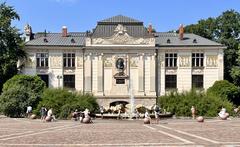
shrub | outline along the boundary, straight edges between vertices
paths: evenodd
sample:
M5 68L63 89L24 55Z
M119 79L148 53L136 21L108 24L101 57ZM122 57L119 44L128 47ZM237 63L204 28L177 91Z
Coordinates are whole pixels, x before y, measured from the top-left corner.
M36 107L39 101L45 87L45 83L37 76L19 75L17 75L7 81L3 86L3 92L0 97L0 109L3 114L7 116L14 117L22 117L23 115L26 111L26 107L29 106Z
M174 94L173 92L168 95L162 96L158 99L160 106L170 112L171 112L177 116L191 116L191 106L195 106L197 113L197 115L213 117L217 116L218 112L220 111L222 107L225 107L230 114L232 114L233 107L232 103L227 100L228 99L223 99L218 96L212 95L207 95L206 93L202 92L197 92L194 90L191 91L182 93L175 92Z
M207 92L209 94L211 94L219 96L223 98L227 98L227 99L235 104L240 104L240 99L239 94L240 94L239 90L240 91L238 87L226 80L222 80L220 81L216 81L213 86L208 89Z
M98 108L98 104L95 97L94 97L90 94L84 94L76 92L70 92L66 89L46 89L43 94L42 99L38 106L38 109L33 112L39 112L40 108L43 106L44 106L48 109L53 108L54 115L59 118L64 119L68 118L69 114L76 109L83 111L87 108L91 111L89 112L93 112L97 111Z

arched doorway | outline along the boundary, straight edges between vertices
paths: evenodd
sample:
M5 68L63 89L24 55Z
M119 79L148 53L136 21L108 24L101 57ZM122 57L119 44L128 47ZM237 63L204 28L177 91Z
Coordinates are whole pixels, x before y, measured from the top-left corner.
M111 106L115 106L121 104L122 104L124 108L127 104L130 104L128 102L124 101L115 101L110 103L110 108Z

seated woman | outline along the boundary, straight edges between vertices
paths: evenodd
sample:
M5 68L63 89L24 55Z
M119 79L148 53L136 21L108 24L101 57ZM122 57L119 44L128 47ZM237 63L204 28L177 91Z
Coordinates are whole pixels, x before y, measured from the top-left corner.
M229 114L230 113L226 113L226 108L222 108L220 112L218 113L219 117L223 120L226 120L228 118Z

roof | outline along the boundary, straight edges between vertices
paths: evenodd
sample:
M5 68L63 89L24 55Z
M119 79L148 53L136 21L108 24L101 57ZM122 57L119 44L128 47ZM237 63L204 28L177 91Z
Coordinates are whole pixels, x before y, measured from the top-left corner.
M158 33L155 33L156 38L156 46L190 46L221 46L223 45L218 43L205 38L197 35L195 34L188 33L184 33L184 37L183 40L181 40L179 39L179 35L176 33L156 32Z
M70 32L67 37L62 37L62 33L47 33L45 37L45 35L46 34L42 33L35 34L35 39L32 40L25 43L27 44L24 45L31 46L76 46L74 47L80 46L84 46L85 44L86 33L80 32Z
M138 24L142 25L144 23L140 21L126 16L120 15L116 15L118 16L114 16L110 18L108 18L98 22L98 24Z
M113 35L114 35L114 31L119 24L123 25L126 28L127 32L130 36L137 37L143 37L141 38L150 37L154 37L150 35L149 34L146 28L144 27L143 22L136 20L132 18L120 15L118 15L113 17L112 17L98 22L96 27L93 32L92 36L93 38L97 38L102 37L100 38L109 37Z
M118 15L110 18L99 21L96 27L91 35L88 34L84 32L69 32L67 37L62 37L62 33L39 33L35 34L34 39L25 43L28 46L71 46L80 47L85 46L85 43L86 37L99 38L111 37L115 32L116 27L120 24L121 24L129 35L133 37L140 38L146 38L153 37L153 35L149 34L146 28L144 27L143 22L140 21L132 18L120 15ZM222 46L222 45L218 43L202 37L197 35L193 34L184 33L184 39L180 41L178 34L174 33L161 32L158 32L154 33L156 45L158 47L169 47L174 46L172 47L183 46Z

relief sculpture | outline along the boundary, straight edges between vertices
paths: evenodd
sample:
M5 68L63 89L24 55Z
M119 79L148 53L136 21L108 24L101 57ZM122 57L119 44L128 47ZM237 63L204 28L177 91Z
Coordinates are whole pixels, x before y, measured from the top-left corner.
M50 61L51 65L51 67L54 68L61 68L62 66L62 59L61 61L62 57L60 56L51 56L50 59L51 63Z
M36 63L34 62L36 62L34 54L30 54L28 58L27 60L26 58L25 65L27 68L31 68L36 67Z
M112 58L111 57L109 58L104 58L104 66L107 67L112 67Z
M132 57L130 61L130 66L133 67L138 67L138 57Z
M190 57L188 56L180 56L179 61L179 66L182 67L190 67Z
M81 57L77 57L77 66L78 68L82 68L83 66L83 58Z
M110 37L102 38L94 38L92 44L99 45L105 45L120 44L137 45L155 45L155 39L153 37L147 38L137 38L133 37L128 34L126 29L123 25L119 24L118 25L114 30L115 34Z
M217 63L218 57L215 55L211 55L213 56L207 56L206 63L207 67L216 67L219 65L217 64L218 62Z

